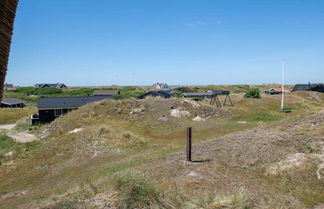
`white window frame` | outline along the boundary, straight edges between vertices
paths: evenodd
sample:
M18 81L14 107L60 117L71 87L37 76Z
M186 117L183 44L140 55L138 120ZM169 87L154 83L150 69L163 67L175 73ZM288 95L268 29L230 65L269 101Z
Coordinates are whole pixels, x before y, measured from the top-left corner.
M54 116L58 117L62 115L63 114L63 110L61 109L54 109ZM60 114L57 114L57 111L60 111Z

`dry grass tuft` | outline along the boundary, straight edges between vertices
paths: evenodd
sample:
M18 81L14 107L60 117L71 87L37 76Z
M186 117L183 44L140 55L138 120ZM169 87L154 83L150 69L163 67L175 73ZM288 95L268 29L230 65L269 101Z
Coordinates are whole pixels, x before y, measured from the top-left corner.
M213 197L209 194L205 194L199 199L189 203L188 208L198 208L219 209L248 209L252 208L252 194L243 188L239 188L239 189L229 192L221 194L217 194L217 195Z
M117 191L117 195L116 204L117 208L121 209L148 208L146 209L153 208L170 208L163 202L165 201L163 197L163 191L159 188L155 182L148 180L147 176L142 173L137 172L133 171L130 171L117 174L113 177L112 184L113 188Z

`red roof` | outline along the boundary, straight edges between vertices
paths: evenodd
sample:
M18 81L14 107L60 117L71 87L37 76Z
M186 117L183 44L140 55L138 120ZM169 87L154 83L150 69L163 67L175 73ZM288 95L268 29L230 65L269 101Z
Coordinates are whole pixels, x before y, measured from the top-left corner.
M279 92L285 91L283 92L288 92L290 90L279 88L272 88L276 91L280 91Z

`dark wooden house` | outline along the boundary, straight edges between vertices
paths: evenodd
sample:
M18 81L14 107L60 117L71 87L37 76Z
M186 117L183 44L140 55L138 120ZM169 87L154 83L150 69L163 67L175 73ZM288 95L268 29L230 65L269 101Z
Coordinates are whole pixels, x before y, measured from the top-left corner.
M78 97L69 97L47 98L40 98L37 100L38 114L37 116L34 115L32 119L34 124L39 122L40 123L48 123L54 120L58 117L69 112L78 108L84 105L94 102L108 99L112 99L112 96L82 96Z
M51 83L39 83L41 84L36 84L34 85L36 89L37 88L44 88L48 87L57 88L67 88L67 86L65 84L61 83L49 84Z
M308 83L310 84L297 84L293 87L292 91L315 91L319 92L324 93L324 84L314 84Z
M2 108L23 108L25 105L26 101L14 98L3 98L0 104L1 109Z
M312 88L312 91L316 91L319 92L324 93L324 84L318 84L318 85Z
M151 91L147 92L137 97L137 99L144 99L148 97L154 97L169 98L172 96L171 93L170 93L166 91Z

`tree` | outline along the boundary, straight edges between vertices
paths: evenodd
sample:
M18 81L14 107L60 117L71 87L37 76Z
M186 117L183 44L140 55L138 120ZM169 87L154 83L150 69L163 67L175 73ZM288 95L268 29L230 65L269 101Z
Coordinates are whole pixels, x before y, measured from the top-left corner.
M16 15L16 11L18 3L19 0L0 0L0 101L2 100L4 87L5 78L7 71L9 55L13 31L14 20Z

